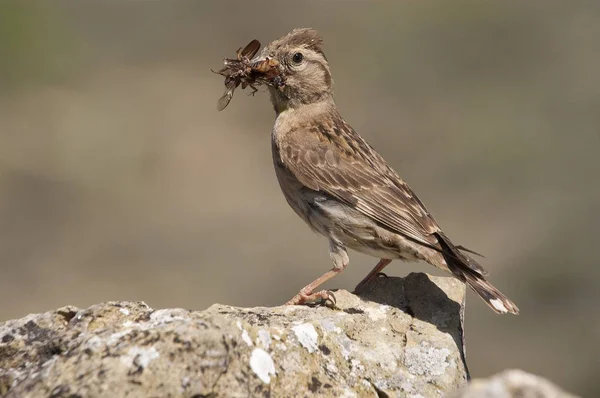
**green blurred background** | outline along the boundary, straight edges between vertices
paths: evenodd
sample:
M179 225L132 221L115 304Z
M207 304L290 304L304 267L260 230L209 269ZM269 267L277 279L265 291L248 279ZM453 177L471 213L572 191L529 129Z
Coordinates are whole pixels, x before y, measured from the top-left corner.
M269 135L275 117L264 90L251 99L239 91L225 112L216 112L216 101L223 92L222 78L208 71L255 37L265 44L296 27L315 27L322 32L335 80L337 104L348 120L410 183L453 240L485 254L492 281L521 307L522 316L497 316L469 292L466 320L468 360L474 377L482 377L507 368L519 368L546 376L572 392L600 397L600 312L598 223L600 208L600 2L570 1L435 2L127 1L54 1L0 1L0 321L71 304L83 307L106 300L145 300L150 306L202 309L216 302L241 306L278 305L331 266L326 240L310 232L284 202L272 169ZM326 287L351 289L377 261L352 252L350 267ZM431 266L395 263L386 270L394 276L418 270L437 273Z

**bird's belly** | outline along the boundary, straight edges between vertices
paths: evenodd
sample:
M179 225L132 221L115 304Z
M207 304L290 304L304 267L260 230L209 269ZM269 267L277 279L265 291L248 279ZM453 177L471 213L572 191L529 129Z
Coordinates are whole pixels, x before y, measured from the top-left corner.
M353 250L378 258L399 259L414 261L420 258L418 251L419 247L415 243L408 240L403 237L380 226L371 219L354 209L334 199L316 199L313 207L321 214L317 219L322 220L323 224L320 229L327 231L324 235L334 238Z

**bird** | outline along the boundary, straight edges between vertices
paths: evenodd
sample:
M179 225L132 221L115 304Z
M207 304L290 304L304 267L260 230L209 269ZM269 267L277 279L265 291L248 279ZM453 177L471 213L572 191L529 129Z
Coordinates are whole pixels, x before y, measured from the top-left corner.
M478 254L453 243L443 231L423 203L399 175L367 141L353 129L341 115L334 100L332 73L323 49L323 39L314 28L297 28L266 46L254 62L270 60L270 65L277 65L277 84L267 85L276 117L271 136L273 163L280 187L287 202L295 212L313 230L329 238L329 255L334 265L331 269L304 287L285 304L298 305L330 300L332 293L325 290L317 290L320 285L342 272L349 263L348 248L377 258L379 262L357 286L356 291L366 285L394 260L413 261L422 260L447 272L467 285L496 313L519 313L518 307L487 280L485 269L467 253Z

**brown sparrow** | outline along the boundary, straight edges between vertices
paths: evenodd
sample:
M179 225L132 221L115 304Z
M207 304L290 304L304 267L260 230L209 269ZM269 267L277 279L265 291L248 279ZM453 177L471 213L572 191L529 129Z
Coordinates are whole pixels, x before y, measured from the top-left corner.
M469 286L497 313L519 313L517 306L486 280L484 268L464 252L470 251L451 242L412 190L375 150L345 121L337 110L332 91L333 82L329 65L322 48L322 39L314 29L295 29L285 36L270 43L255 62L268 61L277 67L277 84L269 85L271 100L277 115L272 133L272 151L275 171L284 196L291 207L311 228L329 239L329 250L333 268L303 288L286 304L301 304L330 298L331 292L315 291L318 286L340 273L349 263L348 248L379 258L379 262L359 284L356 290L373 278L395 259L407 261L423 260L434 266L446 271Z

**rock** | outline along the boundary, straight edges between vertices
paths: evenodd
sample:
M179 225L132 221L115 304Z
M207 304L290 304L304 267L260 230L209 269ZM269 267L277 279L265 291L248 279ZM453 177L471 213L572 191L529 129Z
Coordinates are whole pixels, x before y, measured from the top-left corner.
M272 308L239 308L217 304L204 311L177 309L154 310L141 302L112 302L96 305L84 310L68 307L0 324L0 395L11 397L179 397L318 396L327 397L440 396L465 386L468 376L464 360L462 318L465 286L452 278L434 277L423 274L411 274L404 278L379 278L367 286L360 296L342 290L335 292L336 309L281 306Z
M513 397L517 398L575 398L575 396L565 392L555 385L544 378L530 374L520 370L508 370L487 379L479 379L473 380L469 386L453 394L453 398L509 398Z

